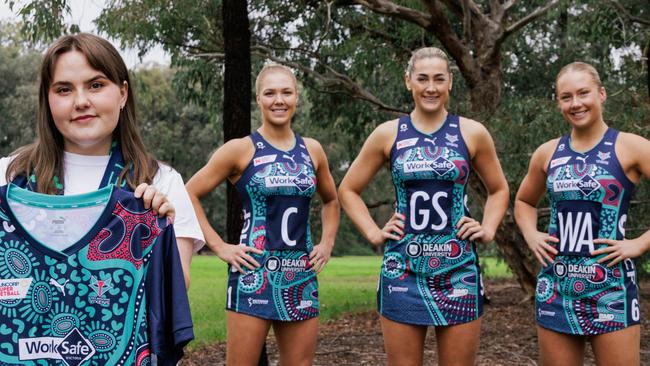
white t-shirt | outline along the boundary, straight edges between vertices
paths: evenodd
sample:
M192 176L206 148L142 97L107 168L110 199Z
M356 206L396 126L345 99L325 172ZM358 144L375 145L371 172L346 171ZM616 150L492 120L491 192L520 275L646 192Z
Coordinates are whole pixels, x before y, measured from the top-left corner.
M201 230L189 196L185 188L183 180L179 173L167 165L160 163L160 167L153 181L153 185L159 192L164 193L175 209L174 229L177 238L192 238L194 243L194 251L198 251L205 243L204 237ZM109 156L88 156L64 152L64 180L65 184L64 195L81 194L96 190L99 186L109 160ZM7 184L6 179L6 172L9 164L13 157L0 158L0 186Z

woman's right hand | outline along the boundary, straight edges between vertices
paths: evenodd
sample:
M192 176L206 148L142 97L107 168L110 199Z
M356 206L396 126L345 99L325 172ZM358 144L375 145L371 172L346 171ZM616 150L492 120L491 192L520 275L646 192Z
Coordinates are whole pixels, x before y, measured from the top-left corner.
M234 244L223 243L216 252L217 256L223 261L228 263L241 273L246 275L247 271L242 267L244 267L248 270L252 271L261 266L249 253L251 252L259 255L263 255L263 251L254 247L247 246L243 244L233 245Z
M559 239L543 232L536 231L528 235L524 235L528 246L535 255L540 263L546 268L547 264L552 264L554 260L554 256L558 254L558 250L548 242L554 243L558 243Z
M405 217L402 213L395 212L382 229L378 229L370 235L369 240L372 244L378 246L382 244L387 240L393 240L398 241L404 237L404 223Z

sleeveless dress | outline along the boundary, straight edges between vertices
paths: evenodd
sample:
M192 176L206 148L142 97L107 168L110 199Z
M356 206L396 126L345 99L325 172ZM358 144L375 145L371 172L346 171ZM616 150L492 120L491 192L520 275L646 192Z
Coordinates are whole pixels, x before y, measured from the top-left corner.
M310 201L316 189L316 177L312 161L302 137L296 134L294 147L288 151L279 150L266 141L258 131L250 136L255 146L255 154L236 185L242 201L244 223L240 238L240 244L255 247L264 251L262 256L251 254L260 263L260 267L243 275L234 269L230 268L227 292L226 309L270 320L291 321L305 320L319 315L318 287L316 275L309 262L309 254L313 248L310 230L309 215Z
M466 191L470 170L470 157L460 131L458 116L449 114L442 126L434 133L426 134L417 130L408 115L399 119L396 140L391 150L391 171L396 193L397 211L405 215L405 235L400 241L388 241L383 260L378 291L378 311L387 318L398 322L419 325L445 326L469 322L478 318L482 313L482 289L479 264L474 243L457 238L456 223L464 216L470 216L466 204Z
M117 181L124 164L119 146L114 143L111 149L111 156L98 190L79 195L63 196L64 187L55 176L57 195L36 194L38 185L34 175L15 177L11 184L0 187L0 312L8 328L0 334L0 365L151 365L152 353L157 355L157 365L176 365L183 355L183 346L194 338L189 304L173 227L165 218L159 218L128 190L128 185L123 184L124 189L117 187Z
M559 252L552 265L542 269L538 275L536 294L536 318L540 326L558 332L577 335L595 335L615 331L639 323L640 318L635 265L630 258L612 267L595 263L600 257L590 256L590 252L607 245L594 245L593 239L600 238L620 240L624 239L628 207L635 186L626 176L615 154L615 144L619 132L610 128L598 144L587 152L581 153L572 151L568 135L561 138L548 166L547 190L551 208L549 234L561 240L556 246Z

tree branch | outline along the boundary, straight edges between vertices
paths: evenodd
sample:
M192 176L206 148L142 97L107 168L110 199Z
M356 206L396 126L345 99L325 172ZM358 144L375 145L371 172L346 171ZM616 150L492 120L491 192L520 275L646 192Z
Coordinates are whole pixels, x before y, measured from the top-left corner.
M370 202L366 204L367 208L369 209L373 209L378 208L382 206L389 205L391 205L395 203L395 200L393 199L388 199L386 200L378 201L374 202Z
M373 29L361 23L356 22L352 22L349 24L344 24L337 21L337 24L347 27L353 32L350 33L356 33L357 31L361 34L367 34L370 38L385 42L400 52L402 52L406 55L410 55L412 51L412 48L401 46L399 43L404 40L392 34L375 29ZM417 46L412 47L416 48Z
M551 9L559 4L561 0L550 0L546 5L538 8L524 17L520 19L506 28L503 34L502 39L503 40L523 27L544 15Z
M457 16L459 17L459 18L463 16L463 10L461 6L457 0L441 0L441 2L445 4L445 6ZM425 1L425 3L429 3L427 2Z
M383 14L402 19L408 21L426 29L431 26L431 17L426 14L408 7L397 5L391 1L381 0L352 0L357 4L361 5L377 13Z
M630 21L635 22L641 24L650 26L650 20L634 16L631 14L629 12L619 1L615 0L607 0L607 4L608 3L618 10L618 12Z
M251 51L258 56L267 58L271 60L291 67L299 70L306 75L322 82L327 87L332 87L346 92L353 97L366 101L374 105L380 110L396 115L400 115L408 113L408 111L391 106L384 103L368 91L364 89L352 79L345 75L338 72L326 64L318 60L319 64L333 76L327 76L317 72L311 68L300 63L288 60L274 56L272 50L265 46L257 44L251 47Z

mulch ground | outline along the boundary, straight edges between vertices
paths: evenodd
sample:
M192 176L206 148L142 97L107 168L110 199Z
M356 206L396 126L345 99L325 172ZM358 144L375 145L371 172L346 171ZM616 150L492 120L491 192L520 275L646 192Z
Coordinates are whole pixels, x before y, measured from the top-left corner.
M486 281L490 304L486 305L482 325L481 342L478 357L478 365L537 365L538 349L534 317L534 303L524 300L525 295L515 281ZM386 360L377 312L372 311L358 314L348 314L336 320L321 325L319 331L319 341L314 365L386 365ZM182 366L199 365L221 365L225 363L225 343L218 343L190 351L182 362ZM650 365L650 282L642 283L640 297L642 320L641 349L641 365ZM435 337L430 330L427 340L425 354L425 365L437 365ZM278 364L277 344L272 334L267 339L270 366ZM588 347L585 365L595 365L592 350Z

